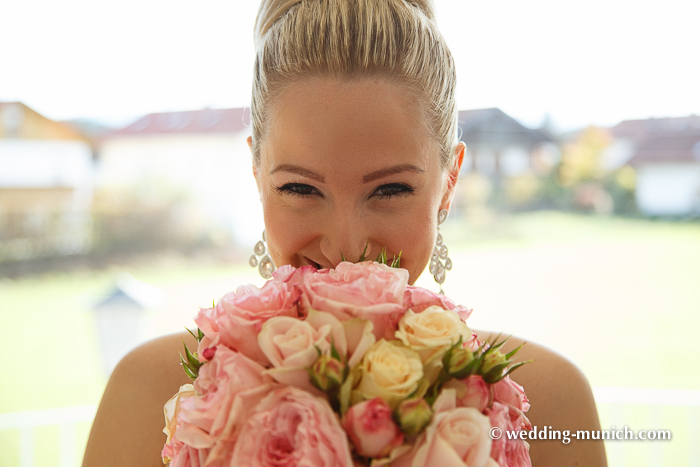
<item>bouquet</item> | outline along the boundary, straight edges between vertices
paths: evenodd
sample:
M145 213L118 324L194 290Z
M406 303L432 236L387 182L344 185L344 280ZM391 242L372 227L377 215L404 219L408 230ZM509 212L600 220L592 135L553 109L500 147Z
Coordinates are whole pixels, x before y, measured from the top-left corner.
M510 361L517 350L504 355L500 351L505 341L480 342L464 322L472 311L443 296L408 284L408 270L368 260L360 263L342 262L334 270L283 266L262 287L242 286L196 316L198 349L191 351L186 345L180 362L194 384L185 384L164 406L167 440L162 452L163 461L175 467L188 466L421 466L459 467L531 466L527 442L506 437L505 432L532 428L525 414L530 406L523 390L508 374L523 364ZM489 436L497 428L505 434L499 438Z

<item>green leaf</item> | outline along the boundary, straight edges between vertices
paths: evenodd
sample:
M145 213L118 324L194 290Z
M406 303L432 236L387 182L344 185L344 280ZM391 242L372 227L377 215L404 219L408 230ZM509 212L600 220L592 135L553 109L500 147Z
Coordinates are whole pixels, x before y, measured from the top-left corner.
M337 360L342 362L341 356L340 355L337 349L334 344L334 340L332 335L331 337L331 357Z
M529 360L521 362L515 364L507 370L503 376L504 377L508 375L517 369L521 367L526 364L534 362L534 360Z
M186 326L185 328L188 332L194 338L199 342L200 339L201 341L201 338L198 338L198 336L194 334L194 332L188 328ZM198 333L201 333L201 330L198 329Z
M484 380L485 381L490 384L496 383L497 382L504 377L504 371L509 363L505 363L503 364L497 365L487 372L486 374L482 375Z
M375 261L381 264L385 264L387 263L386 256L386 247L383 247Z
M341 258L344 263L346 260L345 256L343 254L341 250L340 252Z
M192 354L183 340L183 344L187 358L188 361L191 367L196 368L197 370L204 364L201 362Z
M369 242L369 240L367 240L366 244L358 262L362 262L366 260L366 254Z
M510 336L502 341L501 342L497 342L498 338L500 338L501 334L499 334L494 340L494 344L489 347L484 353L485 355L488 354L492 353L500 349L507 342L510 337Z
M508 360L518 352L526 343L524 343L522 344L510 352L505 355L506 360Z
M394 259L392 262L392 263L391 267L396 268L400 268L400 263L402 252L401 250L398 256L399 257L394 257Z
M189 366L182 355L181 353L180 355L181 365L182 365L185 372L189 378L193 381L195 381L198 375L198 371L191 368Z

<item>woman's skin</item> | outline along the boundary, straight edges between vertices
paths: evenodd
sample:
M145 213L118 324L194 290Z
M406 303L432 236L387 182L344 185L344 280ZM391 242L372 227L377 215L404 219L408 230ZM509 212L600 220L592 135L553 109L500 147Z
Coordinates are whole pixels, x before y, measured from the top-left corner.
M335 267L341 260L341 254L349 260L357 260L368 241L372 257L386 246L390 257L401 252L401 266L407 269L412 284L426 267L433 249L439 209L449 209L465 150L463 142L456 146L454 161L447 169L440 162L438 145L423 122L418 105L407 90L379 79L344 81L326 78L300 80L284 91L272 112L267 137L262 143L260 164L253 169L263 205L268 246L276 265ZM157 338L137 348L122 360L111 376L97 414L85 454L83 466L161 466L160 453L165 439L163 405L188 379L177 361L183 338L192 349L197 344L188 333ZM519 360L535 359L513 374L513 379L524 386L533 408L526 414L534 426L571 431L600 429L594 400L585 377L571 362L545 348L529 342L518 355ZM568 445L556 440L530 441L534 467L606 466L603 441L571 441ZM514 337L506 344L506 350L513 349L524 341ZM491 334L478 331L480 339L489 339Z

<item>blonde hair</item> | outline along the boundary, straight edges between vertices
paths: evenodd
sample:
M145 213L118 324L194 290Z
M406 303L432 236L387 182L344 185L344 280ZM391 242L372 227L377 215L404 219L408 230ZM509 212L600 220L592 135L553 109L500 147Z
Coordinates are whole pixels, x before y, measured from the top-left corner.
M254 164L258 167L260 160L260 145L265 137L266 122L277 95L298 79L322 76L349 79L380 77L398 85L410 87L419 102L428 128L440 144L442 165L447 167L454 157L454 148L457 142L457 115L455 97L456 72L452 56L436 25L432 0L262 0L255 25L255 40L256 54L251 109Z

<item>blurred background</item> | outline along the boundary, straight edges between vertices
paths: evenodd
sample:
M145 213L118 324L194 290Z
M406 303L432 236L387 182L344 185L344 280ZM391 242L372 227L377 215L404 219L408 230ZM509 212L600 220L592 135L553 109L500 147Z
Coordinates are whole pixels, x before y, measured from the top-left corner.
M190 326L195 312L240 284L263 282L247 261L264 228L247 146L253 54L252 31L258 2L241 0L89 2L85 0L54 1L0 2L0 311L4 378L0 386L0 466L79 466L95 410L112 368L125 352L146 340ZM700 466L700 381L696 361L700 323L700 72L697 62L697 3L685 1L633 2L618 0L577 2L436 0L438 22L457 63L460 132L468 147L454 208L442 229L454 266L443 286L447 294L473 309L470 326L513 333L561 352L582 368L594 389L603 426L672 431L672 441L613 441L606 443L610 466ZM438 290L427 272L417 284Z

